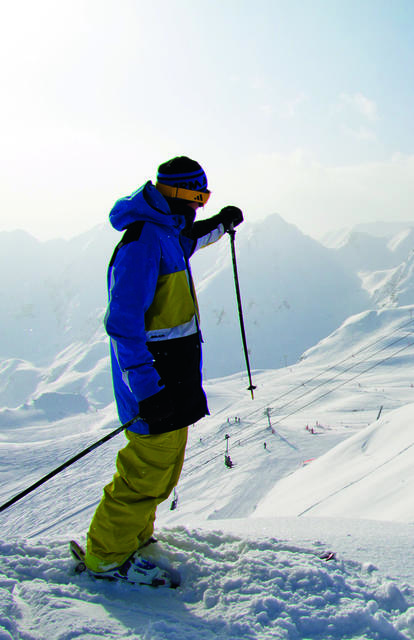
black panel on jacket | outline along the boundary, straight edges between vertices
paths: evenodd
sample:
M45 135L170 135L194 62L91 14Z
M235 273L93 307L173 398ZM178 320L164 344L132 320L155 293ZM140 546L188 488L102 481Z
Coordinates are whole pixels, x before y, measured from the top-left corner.
M198 333L188 336L169 340L150 342L146 344L154 359L154 365L164 384L174 409L174 414L166 420L149 423L150 433L162 433L179 429L194 423L209 413L205 394L202 388L201 367L201 349L200 336Z

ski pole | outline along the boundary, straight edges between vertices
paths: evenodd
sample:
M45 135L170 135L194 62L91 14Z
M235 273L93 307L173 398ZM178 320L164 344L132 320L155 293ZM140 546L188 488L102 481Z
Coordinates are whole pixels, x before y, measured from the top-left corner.
M120 427L119 427L82 451L71 458L53 470L36 482L22 491L2 505L0 505L0 512L3 511L30 493L56 475L92 451L111 439L122 431L129 428L132 424L141 419L138 415Z
M248 389L251 393L252 399L254 399L254 389L256 389L252 382L247 343L244 325L242 306L239 282L235 248L235 230L232 223L228 231L230 238L232 258L234 279L238 309L241 334L247 371L249 381L249 385Z

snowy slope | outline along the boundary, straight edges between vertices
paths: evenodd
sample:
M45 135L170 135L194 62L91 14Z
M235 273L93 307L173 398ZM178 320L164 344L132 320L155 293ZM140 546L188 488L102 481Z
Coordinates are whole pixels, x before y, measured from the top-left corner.
M344 517L405 522L414 522L414 506L412 499L414 484L414 471L413 458L414 438L413 433L414 403L394 411L334 448L314 462L278 482L259 504L254 514L255 517L282 516L315 516Z
M1 560L0 639L16 640L124 638L135 640L270 638L334 640L345 639L401 640L414 638L414 563L411 552L414 518L400 516L412 508L414 441L409 428L414 416L412 379L412 307L366 312L352 318L308 352L297 366L253 372L257 388L254 402L246 390L246 376L241 373L205 383L212 415L191 429L185 468L178 489L178 508L171 512L169 500L159 509L157 532L160 542L147 552L181 571L183 585L175 591L137 589L91 581L86 575L74 575L66 544L72 536L82 541L104 483L111 478L115 455L124 438L120 435L0 515ZM31 405L3 413L0 444L1 498L6 499L117 425L112 404L53 420ZM283 517L272 496L291 481L290 500L312 505L326 497L323 487L335 493L342 509L338 520L336 501L324 500L323 517ZM375 482L364 485L374 521L355 519L352 488L364 473ZM94 371L101 354L96 346L96 361L81 363L80 352L77 361L78 375ZM234 467L230 470L222 464L227 433ZM326 548L335 548L337 559L326 564L317 557ZM69 369L76 350L69 349L61 355L61 366ZM404 449L404 466L387 461ZM311 482L296 479L305 473L313 473ZM358 519L364 508L362 497L358 496ZM52 395L48 411L57 406ZM376 420L381 404L383 419ZM380 482L381 492L376 492L376 479Z

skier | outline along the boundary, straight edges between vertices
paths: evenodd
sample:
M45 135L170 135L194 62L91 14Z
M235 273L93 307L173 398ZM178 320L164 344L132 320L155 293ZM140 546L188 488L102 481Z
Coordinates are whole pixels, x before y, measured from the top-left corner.
M196 209L207 202L210 194L205 172L196 161L182 155L159 165L156 185L149 181L131 195L118 200L110 213L110 220L115 229L125 232L115 250L108 269L109 302L104 324L111 341L111 357L114 392L120 420L123 424L135 417L140 416L125 433L128 443L118 453L115 474L111 483L104 488L104 494L90 524L84 561L88 570L97 576L142 583L170 586L169 574L142 557L139 550L152 538L157 505L167 499L179 480L184 458L188 426L209 413L201 375L201 339L197 301L190 270L189 257L197 250L216 241L229 230L243 221L242 211L234 206L226 206L212 218L195 222Z

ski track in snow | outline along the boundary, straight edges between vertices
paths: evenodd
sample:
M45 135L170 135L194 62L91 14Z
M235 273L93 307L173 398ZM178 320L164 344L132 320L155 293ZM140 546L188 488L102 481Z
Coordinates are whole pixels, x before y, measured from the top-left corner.
M0 550L3 560L0 577L0 640L71 640L78 638L89 640L120 638L131 640L207 640L215 638L226 640L275 638L284 639L318 638L322 640L344 640L348 638L402 640L412 638L414 633L414 598L410 589L401 590L394 581L380 579L372 566L338 560L326 562L317 558L322 548L312 551L270 539L248 539L221 532L178 527L163 532L162 540L146 553L151 557L160 557L171 566L180 569L182 584L177 590L137 587L94 580L85 574L75 574L66 541L0 543Z

